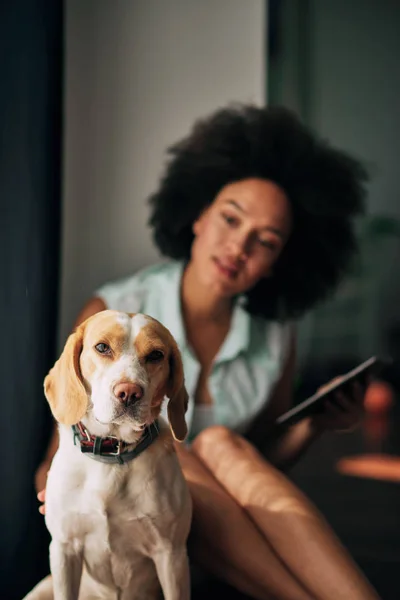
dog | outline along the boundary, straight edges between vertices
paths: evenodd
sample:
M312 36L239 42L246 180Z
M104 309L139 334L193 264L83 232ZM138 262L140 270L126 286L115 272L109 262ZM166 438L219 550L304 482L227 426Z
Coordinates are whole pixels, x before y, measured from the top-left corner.
M159 597L161 589L165 600L188 600L190 596L190 578L186 545L191 523L192 506L189 491L180 468L173 441L183 442L187 434L185 415L188 401L180 353L172 335L160 322L146 315L105 310L84 321L67 340L64 350L44 381L45 394L59 427L60 443L49 472L46 490L46 524L51 535L50 554L51 575L43 580L26 596L26 600L107 600L151 600ZM168 399L167 411L169 426L160 413L165 395Z

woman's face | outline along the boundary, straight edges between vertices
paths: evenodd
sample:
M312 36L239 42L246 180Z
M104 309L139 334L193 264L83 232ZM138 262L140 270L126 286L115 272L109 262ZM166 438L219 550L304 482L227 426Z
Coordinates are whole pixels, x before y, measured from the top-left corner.
M191 264L195 269L199 281L213 293L225 297L231 297L251 289L260 279L271 275L273 268L289 237L292 226L292 214L290 204L283 190L273 182L255 178L251 178L229 184L222 188L211 205L203 212L193 225L194 239L192 247Z

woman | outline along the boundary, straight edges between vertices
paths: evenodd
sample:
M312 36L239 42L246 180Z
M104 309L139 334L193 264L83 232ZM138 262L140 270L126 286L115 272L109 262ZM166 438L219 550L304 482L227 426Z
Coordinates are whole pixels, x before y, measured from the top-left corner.
M355 426L362 416L362 393L357 389L352 397L338 397L339 406L328 404L322 416L305 419L288 430L279 431L274 424L276 418L290 407L295 363L294 321L335 289L355 248L352 219L362 211L366 174L356 161L314 138L287 109L246 107L226 108L197 123L189 136L170 149L171 158L158 191L151 197L153 237L162 254L173 261L144 270L130 278L101 287L83 309L77 323L105 308L146 312L167 325L180 346L190 400L187 417L190 432L189 445L176 448L193 497L194 517L191 544L193 557L205 568L255 598L369 599L377 597L313 506L279 471L288 467L325 429L346 429ZM57 445L55 438L38 477L42 478Z

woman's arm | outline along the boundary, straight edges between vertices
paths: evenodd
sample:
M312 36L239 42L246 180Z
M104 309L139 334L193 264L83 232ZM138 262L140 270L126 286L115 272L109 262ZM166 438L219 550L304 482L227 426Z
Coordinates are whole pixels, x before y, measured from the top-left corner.
M296 342L294 334L291 340L290 350L284 370L271 399L265 410L258 418L248 437L253 443L273 465L282 470L287 470L300 458L309 447L324 431L353 429L360 421L364 412L363 406L365 391L358 386L354 386L351 394L335 393L334 402L326 401L322 413L313 417L307 417L291 427L279 427L275 425L276 419L282 414L291 408L296 362Z
M271 441L265 444L263 454L275 467L283 471L288 470L307 450L310 446L321 434L323 430L317 426L312 418L306 418L301 421L290 428L282 431L276 430L271 437Z
M296 338L292 333L289 352L283 372L270 400L265 409L258 417L247 437L262 453L270 463L282 470L287 469L296 462L318 436L322 430L315 426L311 419L305 419L288 429L278 428L275 424L276 419L282 414L291 408L296 364Z
M55 424L53 431L45 456L38 468L35 474L35 487L37 492L39 492L45 488L46 484L47 474L54 456L58 448L59 441L58 436L58 429ZM105 304L100 298L91 298L85 305L78 315L74 325L74 328L91 316L107 308Z

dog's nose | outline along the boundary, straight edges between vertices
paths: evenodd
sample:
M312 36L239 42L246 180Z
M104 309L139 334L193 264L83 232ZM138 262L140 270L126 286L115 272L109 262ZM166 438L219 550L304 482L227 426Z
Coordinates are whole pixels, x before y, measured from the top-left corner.
M127 406L128 406L141 399L143 395L144 391L142 387L138 384L134 383L120 383L115 386L113 391L116 398Z

